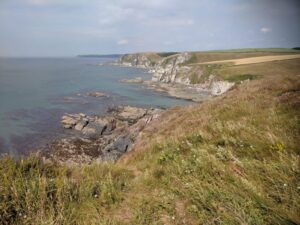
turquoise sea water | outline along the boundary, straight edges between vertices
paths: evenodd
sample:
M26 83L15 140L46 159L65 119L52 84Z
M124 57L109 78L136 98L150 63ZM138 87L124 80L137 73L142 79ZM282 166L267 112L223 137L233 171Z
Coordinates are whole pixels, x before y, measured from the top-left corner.
M168 107L178 105L191 104L191 102L173 98L167 96L147 89L138 84L127 84L119 82L122 79L134 78L138 76L148 80L151 76L141 69L133 68L128 68L106 65L98 65L114 59L86 58L0 58L0 153L9 152L13 154L24 154L42 144L48 143L59 136L66 134L60 123L60 117L66 112L81 112L89 114L103 114L110 107L118 105L129 105L151 107ZM86 96L86 92L99 91L107 93L110 97L106 98L98 98Z

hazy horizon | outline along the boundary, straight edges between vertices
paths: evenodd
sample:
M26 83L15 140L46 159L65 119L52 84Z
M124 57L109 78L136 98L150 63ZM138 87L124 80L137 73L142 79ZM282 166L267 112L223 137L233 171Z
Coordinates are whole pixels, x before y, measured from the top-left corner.
M185 1L173 0L155 0L144 2L136 0L92 0L87 3L82 0L2 0L0 4L0 56L5 57L71 57L87 54L119 54L154 51L164 52L173 51L197 51L220 50L247 48L291 48L300 46L300 31L298 21L300 21L300 1L294 0L247 0L243 1L237 0L230 0L225 2L220 0L189 0Z

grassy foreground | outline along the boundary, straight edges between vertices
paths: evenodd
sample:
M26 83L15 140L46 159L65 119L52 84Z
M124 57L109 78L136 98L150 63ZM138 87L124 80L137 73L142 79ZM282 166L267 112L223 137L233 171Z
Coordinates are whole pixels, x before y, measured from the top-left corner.
M39 159L32 157L17 162L7 156L0 160L0 224L168 224L300 224L300 170L299 166L300 142L299 128L300 97L299 60L290 60L282 62L270 62L249 67L245 66L220 68L218 72L220 77L233 79L241 74L259 74L261 78L238 84L235 88L224 95L210 100L200 105L172 108L162 115L161 121L147 128L131 153L125 156L116 164L107 163L73 167L60 166L51 164L43 164Z

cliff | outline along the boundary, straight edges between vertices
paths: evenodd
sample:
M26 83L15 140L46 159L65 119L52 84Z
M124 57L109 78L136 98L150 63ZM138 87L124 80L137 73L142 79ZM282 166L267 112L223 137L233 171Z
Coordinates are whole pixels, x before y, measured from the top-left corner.
M173 83L190 84L190 80L188 76L188 72L190 71L190 67L181 65L186 62L190 59L191 55L186 52L182 53L178 53L166 56L165 58L158 53L144 53L128 54L123 56L119 61L121 65L138 67L148 69L153 74L152 81L167 83Z
M200 99L194 96L198 94L203 94L218 95L222 94L231 88L235 83L220 80L214 73L210 66L199 66L190 64L194 57L194 53L188 52L183 52L181 53L144 53L126 54L118 60L118 64L124 66L129 66L147 69L152 74L151 85L156 87L158 89L167 89L168 94L173 95L177 92L184 92L184 89L194 90L192 94L186 93L182 95L175 95L175 97L191 99L197 101ZM172 91L168 90L175 87L178 90Z

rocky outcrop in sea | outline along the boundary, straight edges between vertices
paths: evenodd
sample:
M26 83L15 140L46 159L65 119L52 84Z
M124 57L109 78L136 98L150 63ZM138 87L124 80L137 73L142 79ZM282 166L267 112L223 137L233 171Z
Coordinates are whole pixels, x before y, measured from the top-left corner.
M95 161L101 162L104 161L114 161L127 152L131 151L137 137L141 135L144 128L154 121L158 120L163 110L153 108L147 109L128 106L120 106L109 109L106 115L102 116L95 115L93 116L89 116L82 113L76 114L65 114L62 118L61 123L64 128L72 130L73 134L69 137L57 140L45 147L40 153L45 161L49 161L64 164L88 164Z
M149 109L126 106L118 106L110 109L106 115L99 116L99 115L90 116L82 113L74 114L66 114L62 117L61 122L63 127L73 132L71 136L57 140L46 146L41 153L44 160L48 160L62 164L75 164L90 163L96 161L102 162L110 160L115 161L124 154L131 151L137 138L141 136L145 127L151 123L159 119L163 110L159 109ZM145 53L129 54L124 56L114 64L117 65L143 68L148 70L152 75L152 79L144 81L141 77L125 80L121 80L121 82L141 84L148 88L168 93L171 96L201 102L212 96L222 94L231 88L235 84L225 81L217 80L212 73L204 82L197 84L192 84L190 77L191 70L194 69L188 62L191 58L191 53L185 52L173 54L167 57L153 58L156 55ZM98 92L87 93L86 96L97 97L109 97L104 93L97 91ZM200 77L203 73L202 68L197 68L197 72Z

